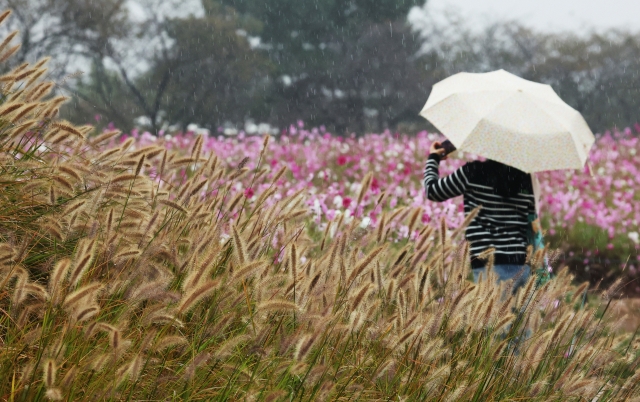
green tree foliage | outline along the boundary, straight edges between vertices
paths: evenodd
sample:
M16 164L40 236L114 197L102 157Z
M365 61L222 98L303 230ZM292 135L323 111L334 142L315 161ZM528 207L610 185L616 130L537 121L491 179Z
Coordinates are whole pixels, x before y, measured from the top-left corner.
M313 124L326 124L340 132L350 128L363 132L367 127L366 120L373 120L377 129L408 115L415 116L420 108L415 101L426 94L423 87L417 87L412 80L422 78L413 58L420 45L406 23L406 16L410 8L424 2L415 0L326 0L306 1L284 0L221 0L225 4L233 7L241 14L251 16L262 22L262 30L257 33L277 69L271 79L270 110L269 119L280 124L286 124L300 117ZM213 9L219 3L215 0L202 0L206 9ZM391 108L381 109L392 104Z
M167 119L173 123L179 123L184 126L193 122L210 127L216 127L226 120L237 122L249 117L252 111L261 107L260 99L264 97L264 79L272 68L261 52L252 50L244 32L255 29L257 22L240 18L232 9L219 8L216 13L209 13L203 18L191 18L172 21L167 32L174 41L174 64L156 63L149 72L155 82L169 79L166 100Z
M274 51L284 54L300 50L307 44L314 46L338 44L348 40L350 36L359 36L364 25L395 21L405 18L411 7L423 4L420 0L249 0L203 0L203 5L209 12L218 9L220 3L230 6L242 14L251 16L263 22L261 36L264 42L274 46Z
M156 133L166 121L179 124L184 128L191 122L214 127L226 120L241 121L251 110L251 99L258 99L257 94L260 77L269 71L268 63L259 53L252 50L246 37L241 33L252 29L256 22L239 16L231 8L219 7L215 13L201 17L169 18L161 19L152 13L142 24L129 24L132 28L126 41L122 43L108 43L102 51L94 53L92 70L88 79L80 80L74 92L75 100L65 112L74 120L79 120L90 111L102 114L123 129L130 128L135 117L145 117L151 130ZM133 75L130 66L130 59L149 66L139 74ZM121 48L136 41L140 44L137 52L127 52ZM145 6L152 8L154 0L150 0ZM146 48L154 46L151 52Z
M640 36L636 33L617 31L612 31L601 34L595 33L582 42L574 37L547 39L550 48L546 52L549 56L538 72L540 79L552 85L565 100L583 113L591 126L597 130L604 130L616 126L625 127L640 121Z
M406 22L407 12L423 0L201 0L202 12L196 16L177 13L185 6L181 0L135 0L138 14L130 12L125 0L0 0L0 5L13 9L16 17L2 30L6 34L18 28L21 32L10 44L23 43L9 67L50 54L54 55L50 77L57 81L56 90L76 98L63 109L66 117L81 124L96 113L126 130L132 127L135 117L145 116L150 129L157 131L166 123L186 127L190 122L213 129L226 122L241 125L248 118L285 127L299 118L311 125L323 124L336 133L374 131L410 124L412 129L430 127L418 114L435 82L461 71L483 72L502 68L528 79L550 84L564 100L582 113L594 131L635 124L640 118L640 35L630 31L613 31L583 35L541 33L512 22L496 23L479 32L471 30L463 20L442 22L427 21L420 32ZM64 77L79 68L86 72L76 80ZM159 9L170 10L163 17Z
M125 130L131 127L134 119L139 116L142 112L138 104L120 75L117 71L107 69L101 61L95 59L88 73L79 77L74 86L72 94L72 101L62 109L63 116L71 120L85 124L89 118L96 115L101 117L100 121L91 121L99 126L108 123L112 123L117 127Z

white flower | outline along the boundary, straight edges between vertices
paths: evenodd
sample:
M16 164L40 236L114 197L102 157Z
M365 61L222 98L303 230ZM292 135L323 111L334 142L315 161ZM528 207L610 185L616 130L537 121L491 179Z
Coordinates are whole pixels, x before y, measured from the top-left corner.
M369 217L365 217L364 219L363 217L361 224L360 223L360 228L366 229L369 225L371 222L371 218Z
M333 204L338 208L341 208L343 204L343 199L340 195L336 195L333 200Z
M318 199L314 199L314 202L312 208L313 212L317 215L320 215L321 213L321 209L320 202Z
M142 135L141 138L142 139L145 141L151 142L155 142L157 141L157 137L148 132L145 131Z
M344 223L347 224L351 223L352 219L353 221L353 217L351 214L351 210L347 209L344 214L345 218L344 219Z
M639 244L640 242L640 234L637 232L629 232L628 235L629 239L631 239L635 244Z
M406 225L402 225L399 229L398 233L398 237L403 239L409 237L409 233L408 226Z

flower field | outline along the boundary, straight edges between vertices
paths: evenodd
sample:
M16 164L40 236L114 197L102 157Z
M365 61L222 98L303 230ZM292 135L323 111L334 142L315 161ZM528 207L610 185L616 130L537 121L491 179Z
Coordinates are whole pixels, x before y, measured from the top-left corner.
M468 280L468 244L463 241L464 220L456 202L438 205L423 202L419 178L429 136L424 132L412 138L386 134L344 139L296 125L279 138L260 137L210 138L189 134L158 138L142 133L99 132L90 126L76 126L57 117L63 97L48 96L55 85L41 80L46 71L46 59L34 65L23 64L0 77L0 397L6 401L187 400L219 401L426 400L434 401L551 400L638 400L640 396L640 342L636 332L620 331L622 322L608 317L623 280L590 292L587 282L579 283L566 268L541 287L533 278L515 295L507 282L496 286L492 255L487 255L488 277L475 284ZM604 250L632 250L633 236L623 236L625 222L634 219L633 202L615 199L614 191L625 192L630 176L618 169L612 183L617 190L605 190L606 180L586 183L563 175L567 196L545 199L558 239L571 240L572 219L606 233ZM604 192L604 202L617 207L603 215L565 217L576 204L595 199L574 197L572 192ZM631 135L602 144L628 144L621 150L609 149L594 162L594 169L611 169L621 160L633 161ZM535 269L543 264L541 251L527 261ZM599 252L600 242L576 255ZM599 211L597 204L578 209Z
M277 184L274 197L284 197L302 190L318 231L324 230L327 224L342 214L347 222L355 218L362 227L377 225L383 211L398 207L421 208L420 220L423 225L443 219L454 229L464 220L461 197L440 204L427 201L421 183L422 171L431 141L440 138L437 134L421 132L411 136L387 132L346 138L331 135L322 129L305 129L302 121L283 132L278 141L270 142L266 168L275 171L283 167L288 170ZM558 248L564 252L559 255L558 265L568 264L580 278L594 282L602 278L610 281L619 275L635 278L640 263L638 225L640 218L640 165L639 125L634 133L631 129L606 133L599 137L590 154L588 166L582 171L557 171L538 174L542 189L541 212L552 248ZM247 166L253 168L258 161L262 143L261 137L245 136L242 132L236 137L210 137L203 142L203 149L221 156L223 161L231 167L245 158L249 158ZM192 133L156 136L135 131L129 136L123 136L120 141L133 136L137 141L137 146L160 144L183 154L188 153L196 136ZM458 155L441 164L441 174L448 174L474 156ZM392 239L416 238L418 227L410 233L407 224L393 225ZM360 189L360 183L368 172L373 174L371 187L358 206L354 201ZM255 184L245 181L242 185L251 204L256 194L265 190L269 184ZM631 282L625 289L630 293L640 293L640 283ZM378 204L378 197L384 193L386 198Z

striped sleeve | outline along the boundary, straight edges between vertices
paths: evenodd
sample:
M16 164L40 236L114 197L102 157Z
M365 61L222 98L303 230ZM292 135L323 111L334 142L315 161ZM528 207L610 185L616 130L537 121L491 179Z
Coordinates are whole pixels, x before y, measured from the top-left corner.
M440 157L436 154L431 154L425 166L423 177L423 182L427 198L432 201L443 201L463 194L469 184L468 175L468 170L467 165L462 166L450 175L442 178L439 177L439 167Z

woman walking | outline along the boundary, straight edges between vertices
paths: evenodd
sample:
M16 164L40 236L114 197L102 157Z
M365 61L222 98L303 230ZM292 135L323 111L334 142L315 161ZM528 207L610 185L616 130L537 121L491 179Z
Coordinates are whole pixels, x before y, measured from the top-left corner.
M535 213L535 200L531 175L514 168L493 160L477 161L467 163L447 177L439 178L439 163L446 158L445 150L438 141L431 144L429 159L425 166L423 180L427 198L432 201L441 202L457 196L463 195L465 215L480 206L480 210L466 230L466 240L470 243L471 265L475 282L481 273L485 273L485 260L477 257L488 249L495 249L493 270L497 275L499 281L514 279L513 292L526 283L530 275L530 267L526 265L528 220L528 216Z

